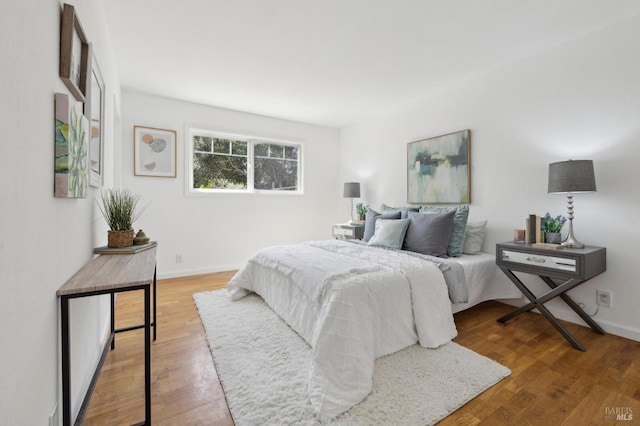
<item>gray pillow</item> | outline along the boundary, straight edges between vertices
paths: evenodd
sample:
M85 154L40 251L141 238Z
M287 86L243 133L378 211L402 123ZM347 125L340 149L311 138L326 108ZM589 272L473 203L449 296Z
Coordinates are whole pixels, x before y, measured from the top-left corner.
M403 248L405 250L440 257L447 257L447 248L450 240L455 212L451 212L439 214L432 214L409 212L409 217L410 223L406 233Z
M486 232L486 227L487 221L481 221L483 222L467 223L467 224L463 249L463 253L468 254L476 254L481 252L482 247Z
M374 235L367 244L373 246L381 246L396 249L401 249L410 220L411 219L384 219L378 218L376 222Z
M382 212L386 214L387 213L394 212L398 211L401 212L401 218L408 218L408 212L411 211L417 212L421 209L418 207L392 207L385 204L382 204L380 208Z
M368 208L365 218L365 227L364 231L363 240L368 242L374 234L376 221L380 218L383 219L400 219L401 215L400 211L386 214L382 214L370 208Z
M463 253L463 249L466 227L469 211L469 205L457 205L459 206L445 207L422 206L420 210L421 213L445 213L453 211L455 212L452 231L447 250L447 254L452 257L458 257Z

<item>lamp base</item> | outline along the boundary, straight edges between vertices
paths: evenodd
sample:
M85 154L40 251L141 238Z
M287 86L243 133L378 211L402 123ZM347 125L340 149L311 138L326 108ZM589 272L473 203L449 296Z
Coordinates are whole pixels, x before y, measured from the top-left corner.
M570 214L569 223L569 229L568 234L566 238L561 244L562 247L569 248L583 248L586 246L585 245L578 241L575 237L573 231L573 225L572 227L573 219Z

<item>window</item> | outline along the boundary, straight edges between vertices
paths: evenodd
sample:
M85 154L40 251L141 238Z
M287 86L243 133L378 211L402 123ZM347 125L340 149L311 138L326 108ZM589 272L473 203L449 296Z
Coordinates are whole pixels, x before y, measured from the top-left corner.
M299 144L218 133L190 128L189 174L190 192L275 192L302 193L301 182L301 160L302 146Z

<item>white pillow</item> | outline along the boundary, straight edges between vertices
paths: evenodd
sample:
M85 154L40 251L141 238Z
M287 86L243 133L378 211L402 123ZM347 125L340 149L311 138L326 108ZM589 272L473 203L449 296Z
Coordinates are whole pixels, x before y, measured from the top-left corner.
M373 246L382 246L397 249L401 249L410 219L379 219L376 221L374 234L367 244Z
M486 232L487 221L480 221L482 222L467 223L465 234L465 238L463 248L463 253L468 254L476 254L481 251Z

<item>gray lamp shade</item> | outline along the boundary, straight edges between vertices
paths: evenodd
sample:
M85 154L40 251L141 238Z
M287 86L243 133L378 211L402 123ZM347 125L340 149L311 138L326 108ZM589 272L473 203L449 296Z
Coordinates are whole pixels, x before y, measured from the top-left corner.
M596 187L593 164L593 160L568 160L549 164L548 185L548 193L571 193L592 192L596 192Z
M359 198L360 196L360 183L358 182L345 182L344 184L343 197L346 198Z

